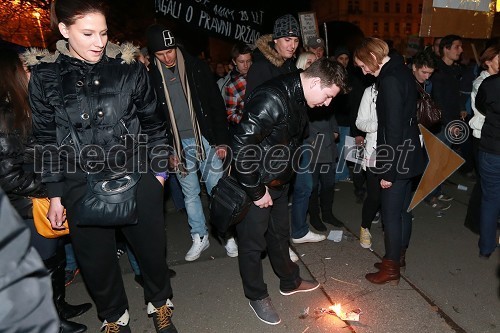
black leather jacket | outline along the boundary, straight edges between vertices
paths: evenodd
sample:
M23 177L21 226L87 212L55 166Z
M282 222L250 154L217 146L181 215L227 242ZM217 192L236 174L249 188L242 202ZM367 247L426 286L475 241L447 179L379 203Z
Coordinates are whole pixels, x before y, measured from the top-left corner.
M263 197L266 191L265 186L272 187L278 187L289 182L294 172L298 168L299 148L306 132L307 118L307 107L300 78L299 72L293 72L268 81L257 88L250 94L245 104L243 117L240 123L236 126L231 145L234 159L234 174L252 200L256 201Z
M45 188L42 183L40 174L34 173L34 155L33 146L34 142L32 136L24 139L15 131L7 133L0 131L0 186L5 192L21 217L25 218L32 218L32 200L28 197L43 197L47 195ZM1 121L6 123L6 125L11 127L13 123L13 115L7 102L0 102ZM6 126L3 123L2 127Z
M154 155L156 149L166 147L168 141L165 122L156 114L156 97L145 67L142 63L134 61L130 54L130 48L125 48L126 44L117 50L117 46L109 43L106 49L106 53L98 63L91 64L70 56L65 45L58 42L58 49L61 53L55 58L45 57L42 62L33 67L29 87L31 104L33 115L33 132L38 144L49 150L55 151L65 146L74 147L74 143L71 137L67 117L68 113L82 145L97 146L98 158L93 158L85 154L77 160L70 151L67 158L62 154L56 154L57 158L52 160L44 158L43 180L48 185L49 197L62 196L65 175L75 164L77 173L82 171L81 161L99 160L99 165L108 171L111 166L115 170L120 166L129 170L151 170L158 172L166 170L166 166L161 159ZM139 156L138 141L147 146L147 156ZM131 134L137 139L139 134L145 135L139 140L125 142L126 134Z

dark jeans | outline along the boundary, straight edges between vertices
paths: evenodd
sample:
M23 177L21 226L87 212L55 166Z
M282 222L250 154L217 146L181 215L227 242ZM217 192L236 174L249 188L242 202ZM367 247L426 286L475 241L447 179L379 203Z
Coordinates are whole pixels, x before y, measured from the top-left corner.
M478 155L481 178L482 196L481 207L480 230L479 246L480 254L487 255L492 254L497 246L497 239L496 234L498 217L500 212L500 155L486 152L480 150Z
M335 186L336 168L336 163L318 163L314 166L314 170L312 176L312 191L324 190L333 191Z
M313 182L313 177L310 169L311 155L309 150L304 150L301 158L298 172L296 173L293 188L291 214L291 237L297 239L306 235L309 231L309 227L306 220L310 197L312 192Z
M362 211L362 220L361 227L369 229L371 228L372 222L377 212L380 208L381 202L381 191L380 180L376 174L374 174L370 168L367 168L366 173L367 196L364 201Z
M236 227L238 239L238 262L245 296L251 300L259 300L268 297L267 286L263 280L262 252L267 251L273 270L280 280L280 289L284 291L292 290L298 287L301 282L299 267L289 259L289 220L287 195L288 191L288 185L281 190L268 189L273 201L273 206L262 208L252 204L246 217Z
M401 250L408 247L411 235L412 223L411 213L406 212L411 200L411 189L412 183L411 179L402 179L394 181L391 187L387 189L381 189L381 212L384 224L384 228L385 258L399 262Z
M96 305L98 315L101 319L116 320L129 306L116 253L116 228L90 227L77 227L78 217L75 213L74 207L87 190L87 185L84 179L70 179L66 177L65 201L70 229L70 233L76 257L89 293ZM135 253L144 281L144 291L145 301L156 304L172 297L172 291L167 271L166 256L166 242L163 209L163 188L157 179L151 173L143 174L138 184L137 195L138 223L134 225L121 227L121 231Z

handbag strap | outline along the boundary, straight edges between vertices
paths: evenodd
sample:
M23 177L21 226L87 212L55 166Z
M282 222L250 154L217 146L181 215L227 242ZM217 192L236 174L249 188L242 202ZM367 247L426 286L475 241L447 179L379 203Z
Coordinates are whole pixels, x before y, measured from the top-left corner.
M61 107L66 116L68 123L69 130L76 149L76 153L77 152L79 156L81 152L81 143L77 135L76 131L68 113L65 107L64 98L64 93L62 87L62 82L60 72L60 65L56 62L55 65L56 74L58 78L59 82L58 87L59 85L59 91L61 95L61 99L62 103Z
M430 97L430 94L427 92L425 90L420 83L416 80L415 80L417 84L417 89L421 95L422 98L426 97Z

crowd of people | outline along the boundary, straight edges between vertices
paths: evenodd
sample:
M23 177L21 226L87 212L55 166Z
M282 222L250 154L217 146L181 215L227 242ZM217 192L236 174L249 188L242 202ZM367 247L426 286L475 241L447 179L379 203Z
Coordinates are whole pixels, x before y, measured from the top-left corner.
M333 204L337 181L352 182L357 203L362 204L359 241L362 248L372 248L371 224L382 221L384 229L385 256L365 278L374 284L399 283L401 269L405 268L412 227L412 213L407 211L413 193L428 161L419 137L417 101L426 91L442 110L441 124L430 130L451 148L461 131L456 122L469 120L474 135L470 147L477 178L465 225L479 234L479 257L489 258L497 246L497 220L500 212L498 172L500 150L498 90L499 44L490 44L480 56L481 71L468 90L463 81L465 68L457 63L463 50L460 36L450 35L437 39L437 46L418 52L409 64L383 40L371 37L364 38L353 51L340 44L327 59L324 40L319 35L302 42L298 21L291 13L275 19L272 33L260 36L254 46L236 42L230 53L231 71L226 71L222 63L212 72L208 64L188 52L170 29L156 23L146 30L147 47L140 50L127 42L117 46L108 40L105 4L98 0L58 0L52 2L52 25L62 36L55 53L31 49L21 56L9 49L0 51L0 122L1 152L0 185L31 232L31 240L52 280L53 306L46 307L47 317L36 314L42 329L29 331L86 332L86 326L69 320L89 310L92 304L70 305L65 300L65 286L80 270L105 332L131 332L127 299L117 255L117 230L121 235L139 283L144 289L144 300L157 332L174 333L171 278L176 274L167 265L164 205L164 185L168 184L173 200L185 210L192 242L184 260L196 261L209 246L209 220L205 217L201 197L203 186L209 195L225 171L225 164L232 164L234 176L253 203L245 217L223 241L228 257L237 257L245 297L258 318L271 326L281 322L263 279L262 253L266 252L279 279L280 294L287 295L315 290L320 283L302 279L291 244L325 241L326 223L341 228L344 223L334 215ZM135 220L120 217L95 225L82 217L82 200L88 193L90 174L102 175L107 183L117 179L108 175L133 175L140 169L134 198L137 208ZM69 239L47 239L37 233L32 214L31 197L49 197L50 205L47 215L53 229L62 229L67 219L70 231ZM450 209L452 199L438 186L425 200L436 211ZM362 152L357 165L346 161L346 138L351 137L356 151Z

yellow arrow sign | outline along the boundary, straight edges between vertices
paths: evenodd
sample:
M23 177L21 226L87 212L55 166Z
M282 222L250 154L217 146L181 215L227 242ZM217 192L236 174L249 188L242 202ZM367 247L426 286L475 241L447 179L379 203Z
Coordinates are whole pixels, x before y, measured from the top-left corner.
M429 158L429 162L420 181L416 191L409 206L408 211L410 211L415 207L437 187L460 167L466 161L423 126L419 125L420 131L422 135L426 150Z

